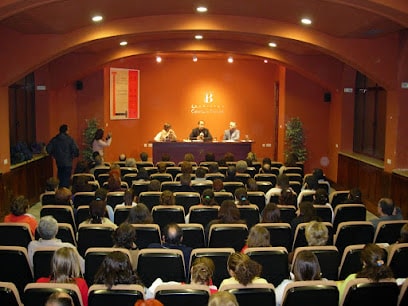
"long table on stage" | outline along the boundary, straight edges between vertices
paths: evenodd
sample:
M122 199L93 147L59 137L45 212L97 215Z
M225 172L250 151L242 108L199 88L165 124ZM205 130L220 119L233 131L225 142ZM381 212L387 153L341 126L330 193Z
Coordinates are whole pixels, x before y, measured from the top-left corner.
M215 154L216 161L224 157L225 153L230 152L234 154L235 160L245 159L248 152L251 152L252 142L248 141L249 142L155 142L152 144L153 152L153 161L155 164L161 160L164 153L170 155L170 160L177 163L184 160L184 155L187 153L191 153L194 155L196 162L204 161L206 153L210 152Z

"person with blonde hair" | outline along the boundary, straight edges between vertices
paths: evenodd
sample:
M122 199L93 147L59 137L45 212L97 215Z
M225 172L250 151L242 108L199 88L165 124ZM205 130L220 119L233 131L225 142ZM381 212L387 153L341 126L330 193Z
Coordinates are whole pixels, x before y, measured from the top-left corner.
M256 226L251 227L251 228L248 235L245 246L242 248L241 253L245 253L246 248L259 247L269 247L271 246L270 241L270 234L268 230L264 227L254 225Z
M42 277L37 280L37 283L71 283L77 285L81 293L82 301L84 306L88 306L88 286L86 282L82 277L79 259L77 252L73 248L67 247L63 247L55 251L51 261L51 272L49 277Z
M208 306L239 306L239 305L235 296L235 295L227 291L220 291L210 296L208 304Z
M237 252L230 254L227 263L227 268L229 273L231 277L222 281L220 285L220 291L223 285L234 284L241 284L245 286L249 284L263 284L268 283L266 279L260 277L262 270L262 266L258 263L250 258L248 255Z
M212 279L215 269L215 265L212 259L207 257L197 257L193 262L191 268L191 284L208 285L211 294L216 293L218 290L216 286L212 284Z
M322 222L314 221L312 221L307 224L305 228L305 232L306 240L309 246L322 246L326 245L329 237L328 233L328 229L326 225Z

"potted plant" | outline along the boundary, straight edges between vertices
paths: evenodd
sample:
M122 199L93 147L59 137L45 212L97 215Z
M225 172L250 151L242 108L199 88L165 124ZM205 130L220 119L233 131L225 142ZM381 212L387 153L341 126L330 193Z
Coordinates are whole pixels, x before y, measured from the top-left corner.
M93 119L86 119L86 125L87 125L83 132L84 146L82 153L84 160L88 161L88 162L92 161L92 156L93 152L92 147L92 141L93 141L96 130L99 128L99 124L96 118L91 118Z
M299 161L302 162L306 161L307 157L307 152L305 144L305 137L304 133L303 124L301 120L297 117L293 117L288 120L286 124L285 137L285 157L287 157L289 153L295 153L297 156Z

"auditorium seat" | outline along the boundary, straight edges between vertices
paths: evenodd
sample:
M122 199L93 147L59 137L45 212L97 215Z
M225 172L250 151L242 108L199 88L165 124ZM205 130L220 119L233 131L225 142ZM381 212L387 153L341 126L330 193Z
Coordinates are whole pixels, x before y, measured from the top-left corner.
M104 285L97 284L90 286L88 294L88 306L113 305L128 306L132 306L139 300L144 300L145 297L144 292L145 289L141 285L129 284L122 284L116 285L111 288L109 288Z
M275 305L276 298L275 295L275 287L271 284L268 283L264 284L256 284L252 283L245 286L241 284L232 284L224 285L218 289L221 291L227 291L235 295L239 306L269 305Z
M295 306L302 305L325 306L338 306L339 300L339 292L335 281L321 280L314 280L312 281L296 281L292 283L287 284L283 293L283 297L282 306Z

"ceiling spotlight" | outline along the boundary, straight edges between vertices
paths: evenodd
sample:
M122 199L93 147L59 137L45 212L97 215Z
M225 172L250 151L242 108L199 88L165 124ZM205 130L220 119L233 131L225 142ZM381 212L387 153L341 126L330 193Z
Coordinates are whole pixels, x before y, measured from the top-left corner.
M270 47L274 48L278 46L277 45L275 42L270 42L268 43L269 47Z
M195 34L195 39L198 40L199 40L203 39L203 35L197 34L196 36Z
M94 16L92 17L92 21L97 22L99 22L103 20L103 17L99 15Z
M201 6L200 6L196 8L196 11L200 13L204 13L208 11L207 7Z
M156 56L156 61L157 63L161 63L162 62L162 58L160 56Z
M263 61L265 64L269 62L268 61L267 59L263 59L265 60Z
M197 56L193 56L193 62L197 62L198 60Z
M229 57L228 58L228 63L233 63L234 61L233 57L231 56Z
M312 20L308 18L302 18L301 21L302 24L308 25L312 24Z
M129 43L126 41L121 41L120 44L120 46L125 46Z

